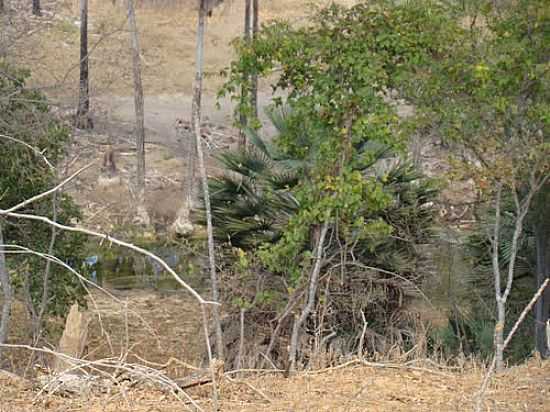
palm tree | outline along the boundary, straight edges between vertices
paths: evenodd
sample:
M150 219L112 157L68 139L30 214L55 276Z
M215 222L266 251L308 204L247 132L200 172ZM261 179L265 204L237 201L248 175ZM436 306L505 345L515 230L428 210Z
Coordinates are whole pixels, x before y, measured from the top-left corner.
M269 142L252 129L245 129L250 144L248 148L223 153L218 157L226 171L224 176L209 178L209 185L211 197L214 234L218 240L243 249L253 249L263 243L274 243L279 239L288 221L299 210L300 205L294 194L298 185L304 182L315 162L317 147L313 144L302 158L297 159L280 152L274 144ZM413 254L412 244L427 241L430 231L426 230L433 222L433 209L429 206L438 193L433 183L424 178L410 163L398 160L387 147L371 142L363 145L362 150L373 152L374 156L368 162L355 165L366 176L373 176L384 183L385 190L393 195L394 202L383 211L367 217L371 219L382 219L393 227L397 235L379 244L377 250L378 260L393 268L404 265L404 260L397 248L407 255ZM286 109L268 111L268 115L275 128L279 137L289 133L290 112ZM314 132L305 127L300 131L303 135L294 136L297 141L323 140L307 138L307 134ZM371 246L359 242L357 248L372 260ZM200 213L198 219L204 223L204 213Z

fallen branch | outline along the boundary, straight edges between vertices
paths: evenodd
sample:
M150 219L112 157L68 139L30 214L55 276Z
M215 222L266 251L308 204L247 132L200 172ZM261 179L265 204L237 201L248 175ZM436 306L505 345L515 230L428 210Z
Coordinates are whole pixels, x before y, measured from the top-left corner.
M149 381L158 386L169 391L181 402L186 405L187 403L181 398L180 394L199 411L205 411L186 392L179 387L177 383L158 370L143 365L121 362L119 358L111 358L101 359L93 361L80 359L45 348L38 348L27 345L15 344L0 344L0 347L9 348L27 349L31 351L45 353L59 358L74 365L73 367L54 377L45 384L37 396L39 396L57 383L58 385L55 389L59 389L59 382L62 382L63 377L71 376L74 379L79 379L70 373L79 370L89 376L88 381L85 377L81 377L80 385L84 384L84 380L93 384L101 386L102 382L95 381L86 371L86 369L91 369L104 376L109 380L115 383L119 382L114 375L108 374L104 369L110 369L117 373L122 370L130 377L143 381Z
M379 363L366 361L366 360L357 358L352 360L336 366L318 370L314 371L304 372L308 375L313 375L320 374L340 369L342 369L355 364L360 364L367 367L387 369L397 369L424 372L445 377L449 377L450 375L442 372L426 368L412 366L405 364Z
M232 383L244 385L251 389L254 392L264 399L267 403L273 403L273 400L267 396L264 392L245 381L237 380L232 378L226 377L227 380Z

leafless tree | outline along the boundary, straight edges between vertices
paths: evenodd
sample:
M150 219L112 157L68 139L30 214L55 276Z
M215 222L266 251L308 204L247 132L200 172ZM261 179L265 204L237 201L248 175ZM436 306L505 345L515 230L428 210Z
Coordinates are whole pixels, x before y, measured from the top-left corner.
M537 200L537 207L534 228L536 247L537 269L536 279L538 288L545 280L550 278L550 210L548 207L548 201L550 201L550 189L546 187L541 190L540 196ZM535 346L542 358L550 358L550 335L548 332L550 323L549 319L550 313L550 288L547 288L535 305Z
M145 205L145 138L144 115L144 105L143 90L141 74L140 48L139 44L138 31L135 13L134 0L128 0L128 22L130 31L133 69L134 89L134 95L136 122L136 142L137 164L137 220L140 224L149 225L150 221Z
M10 323L11 307L13 296L11 281L9 275L6 264L4 249L2 245L4 244L3 234L1 222L0 223L0 282L2 287L3 295L2 315L0 323L0 345L6 342L8 336ZM1 348L0 350L0 361L1 359Z
M497 322L495 328L495 366L497 371L501 371L504 367L504 331L506 319L506 304L512 289L520 238L523 232L525 219L531 207L533 199L550 176L546 175L538 176L534 167L521 197L515 180L509 183L515 207L514 226L510 248L510 256L505 268L506 274L506 280L502 279L502 273L500 256L502 219L502 201L503 183L498 180L496 184L495 203L495 219L491 241L491 251L496 303L497 307ZM506 282L503 288L503 281Z
M250 42L251 38L252 22L252 0L245 0L244 25L244 31L243 36L245 42ZM239 147L244 148L246 145L246 135L244 130L248 125L248 120L246 115L241 108L241 111L239 117L240 128L240 132ZM244 103L248 95L248 89L247 80L248 76L245 74L245 78L243 84L241 88L241 104Z
M255 73L251 78L251 98L252 114L256 119L258 116L258 77ZM252 39L256 39L259 29L259 0L252 0Z
M192 114L192 127L195 138L196 145L205 206L207 227L208 245L208 250L211 282L212 294L213 300L218 301L220 296L219 291L218 279L215 260L214 242L210 201L208 185L208 180L202 147L202 143L200 127L201 115L201 106L204 54L204 40L206 21L208 13L208 0L200 0L200 5L198 17L198 21L196 47L196 70L193 91ZM224 352L222 331L221 324L220 310L217 305L212 308L213 313L216 341L216 354L218 359L223 361L224 357Z
M79 90L79 98L77 111L76 115L75 126L81 129L87 129L93 127L89 112L90 107L89 94L89 72L88 49L88 0L80 0L80 13L81 17L80 38L80 67Z

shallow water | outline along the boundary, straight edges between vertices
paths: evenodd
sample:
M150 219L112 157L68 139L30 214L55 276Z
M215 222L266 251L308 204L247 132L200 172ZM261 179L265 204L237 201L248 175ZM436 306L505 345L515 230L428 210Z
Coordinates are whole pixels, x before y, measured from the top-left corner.
M152 289L167 292L181 289L180 285L159 263L148 257L123 250L116 250L110 249L106 251L102 250L86 259L86 265L92 281L103 287L122 290L129 289ZM194 263L195 259L191 256L184 254L176 248L163 247L152 251L163 260L188 283L196 284L198 280Z

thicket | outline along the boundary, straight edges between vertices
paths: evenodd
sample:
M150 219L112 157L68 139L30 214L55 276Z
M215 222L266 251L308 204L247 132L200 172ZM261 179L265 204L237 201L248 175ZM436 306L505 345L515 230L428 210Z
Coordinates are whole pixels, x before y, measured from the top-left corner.
M548 14L540 1L507 3L495 9L490 5L443 5L433 2L414 2L398 5L388 2L370 2L347 9L334 5L318 11L305 26L297 28L281 21L265 25L253 42L235 42L237 58L224 73L229 79L220 93L231 95L239 103L237 117L253 115L251 101L241 91L251 90L250 77L270 78L273 91L285 97L273 98L272 120L279 132L269 143L255 130L247 130L249 146L241 152L224 154L221 158L228 172L226 177L210 179L216 235L226 246L225 295L235 309L227 323L227 342L233 349L235 363L264 364L266 357L284 367L293 326L303 314L301 357L303 365L315 359L310 354L326 352L388 354L393 347L405 352L414 347L441 350L448 356L464 353L486 356L491 352L495 327L494 279L491 265L491 236L487 234L494 225L495 186L521 197L531 189L529 175L544 182L548 172L548 87ZM459 294L470 297L448 310L449 324L426 337L426 326L419 321L409 303L417 299L438 300L423 293L430 276L425 260L435 259L423 252L439 247L434 233L442 233L434 223L436 186L407 162L409 139L415 134L423 136L438 135L454 159L455 175L473 179L480 194L474 204L478 231L458 233L468 273L452 273L461 278ZM536 289L532 274L540 269L534 260L534 236L527 221L520 238L518 264L513 263L516 281L507 315L516 314ZM513 230L519 211L500 205L505 215L497 250L502 271L509 262ZM533 323L526 323L511 352L513 361L525 357L533 348ZM405 119L395 113L400 98L415 106L415 115ZM251 348L243 349L243 332L256 339L245 339ZM321 260L320 274L315 274L315 262ZM307 296L313 285L314 303Z
M0 61L0 154L0 208L7 209L23 201L52 188L59 182L60 162L64 159L70 135L68 129L50 112L48 102L42 93L24 85L30 74L28 70L18 69ZM82 267L84 244L83 237L77 234L56 231L50 226L36 221L7 219L1 218L0 223L2 228L7 268L16 293L26 305L29 316L33 323L33 333L35 340L41 337L44 315L65 316L68 312L68 308L76 299L84 304L82 283L64 268L30 252L34 251L45 255L54 256L78 270ZM80 217L78 208L66 193L60 192L53 196L33 202L18 210L19 213L45 216L60 223L68 223Z

